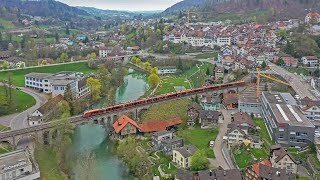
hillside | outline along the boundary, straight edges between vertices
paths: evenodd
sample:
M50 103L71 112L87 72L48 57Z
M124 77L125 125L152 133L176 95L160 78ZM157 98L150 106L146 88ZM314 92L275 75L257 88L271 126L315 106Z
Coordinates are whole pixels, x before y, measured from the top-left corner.
M109 10L105 10L99 9L93 7L89 7L79 6L77 8L85 11L90 14L95 15L132 15L134 14L126 11Z
M179 2L172 6L166 9L163 13L171 13L177 11L188 9L194 7L204 4L207 1L205 0L186 0Z
M56 17L63 20L64 19L68 19L81 15L89 15L86 11L73 7L72 7L60 2L52 0L27 1L17 0L0 0L0 7L7 7L20 9L21 13L30 15L34 16L49 17Z
M309 11L313 11L320 10L320 0L203 0L198 1L194 0L186 0L181 2L180 2L165 11L165 12L169 12L173 9L180 9L178 8L186 9L192 7L187 5L180 5L183 4L187 4L191 2L196 3L197 1L197 11L204 12L212 12L211 17L218 19L220 18L222 14L226 15L227 13L235 16L239 19L243 16L249 16L253 14L252 16L258 16L262 15L268 20L295 18L301 18L305 16ZM229 18L234 18L233 16Z

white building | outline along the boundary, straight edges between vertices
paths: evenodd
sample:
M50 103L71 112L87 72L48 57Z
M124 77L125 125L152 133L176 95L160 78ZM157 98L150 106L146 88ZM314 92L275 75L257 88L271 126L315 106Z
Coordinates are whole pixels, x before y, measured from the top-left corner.
M217 36L216 38L215 45L222 46L227 45L231 45L232 40L231 36Z
M111 53L113 48L111 47L101 47L99 50L99 57L102 58L106 58L107 57L109 53Z
M317 22L320 22L320 13L315 13L317 12L313 13L312 12L308 13L305 17L305 23L310 23L311 20L314 19L316 23Z
M32 157L31 153L26 149L20 149L15 151L14 151L0 155L0 163L1 167L0 172L0 176L2 180L39 180L40 178L40 172L38 166L35 162L35 161Z
M315 56L305 56L301 58L301 60L304 66L309 67L314 67L318 66L319 62L318 64L318 58Z
M164 67L159 67L158 70L158 74L160 75L169 74L173 74L177 72L177 70L175 66L168 66Z

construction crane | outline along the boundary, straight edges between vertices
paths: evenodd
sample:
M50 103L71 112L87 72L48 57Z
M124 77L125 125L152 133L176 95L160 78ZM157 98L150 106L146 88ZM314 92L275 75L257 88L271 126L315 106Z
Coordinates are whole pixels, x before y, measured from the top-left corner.
M190 14L197 14L195 15L202 14L211 14L211 12L196 12L188 10L187 13L187 26L189 26L190 20Z
M256 69L257 73L257 84L256 82L257 86L256 95L258 97L260 97L261 93L260 88L260 77L263 77L268 79L279 83L282 84L289 86L291 86L290 84L284 81L278 79L274 77L271 77L271 75L267 75L262 73L260 73L260 69L258 68Z

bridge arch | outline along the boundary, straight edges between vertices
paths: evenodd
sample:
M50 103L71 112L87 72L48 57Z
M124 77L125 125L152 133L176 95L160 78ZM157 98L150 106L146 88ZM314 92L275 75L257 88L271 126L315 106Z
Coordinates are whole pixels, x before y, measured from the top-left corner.
M33 141L34 143L37 139L36 135L32 133L33 134L30 134L19 136L16 137L15 146L19 148L20 146L25 147L27 143L28 144L30 144L28 143Z
M7 145L15 146L15 143L14 145L13 139L4 139L0 141L0 144L9 144Z

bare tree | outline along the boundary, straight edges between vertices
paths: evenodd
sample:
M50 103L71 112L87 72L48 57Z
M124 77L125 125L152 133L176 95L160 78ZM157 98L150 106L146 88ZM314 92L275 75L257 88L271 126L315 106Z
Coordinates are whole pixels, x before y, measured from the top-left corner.
M84 150L86 151L81 152L79 157L77 161L77 163L79 167L79 171L76 176L77 176L76 179L79 180L87 180L96 179L96 180L100 179L99 175L98 175L96 167L97 167L96 162L96 157L94 153L88 150Z

